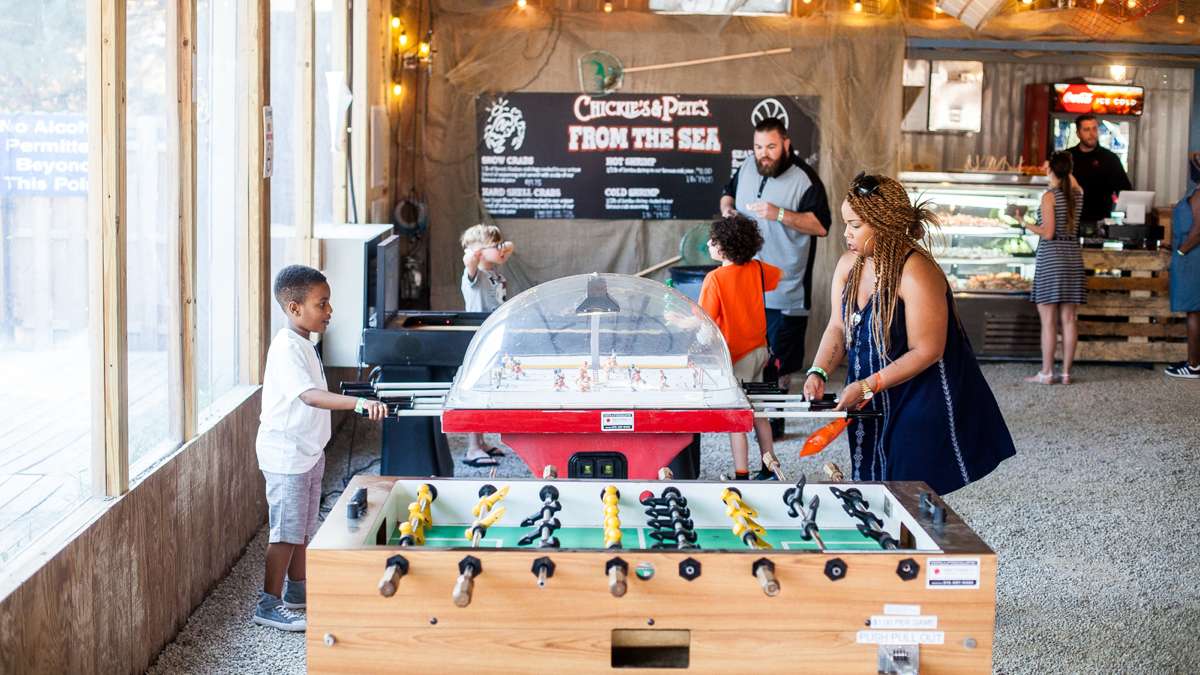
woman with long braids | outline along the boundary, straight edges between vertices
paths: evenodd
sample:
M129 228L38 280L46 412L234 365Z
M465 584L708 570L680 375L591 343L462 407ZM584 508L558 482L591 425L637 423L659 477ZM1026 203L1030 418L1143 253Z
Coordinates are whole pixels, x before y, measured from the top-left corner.
M1070 373L1078 340L1076 314L1077 306L1086 302L1086 277L1077 227L1083 206L1084 193L1072 175L1073 159L1071 152L1062 151L1053 153L1045 168L1051 188L1042 196L1037 225L1030 225L1029 229L1041 237L1037 249L1035 274L1030 298L1037 306L1041 322L1042 370L1024 381L1039 384L1054 384L1053 368L1058 332L1062 334L1063 356L1061 379L1062 384L1071 384Z
M1001 461L1015 454L1012 438L956 315L951 290L943 272L922 242L936 219L924 205L912 205L904 188L892 178L860 174L853 182L841 207L848 252L838 261L832 286L833 310L803 392L810 398L823 396L827 375L846 359L849 382L840 395L839 409L869 408L882 412L882 417L852 420L848 429L854 480L922 480L944 495L990 473Z

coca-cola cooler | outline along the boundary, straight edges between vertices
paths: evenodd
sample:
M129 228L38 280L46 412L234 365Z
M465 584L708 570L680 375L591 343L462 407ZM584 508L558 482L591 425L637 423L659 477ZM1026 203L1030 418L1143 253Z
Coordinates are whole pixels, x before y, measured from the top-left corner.
M1143 87L1076 81L1072 82L1026 85L1025 92L1023 155L1027 164L1038 165L1047 160L1051 152L1064 150L1078 143L1074 122L1077 116L1088 113L1096 116L1099 123L1099 144L1115 153L1129 173L1137 122L1143 111L1144 93Z

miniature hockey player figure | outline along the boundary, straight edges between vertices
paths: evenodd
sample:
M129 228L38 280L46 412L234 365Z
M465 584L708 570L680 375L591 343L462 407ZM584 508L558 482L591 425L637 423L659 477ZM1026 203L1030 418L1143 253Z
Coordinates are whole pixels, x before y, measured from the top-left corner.
M504 376L504 367L498 366L491 369L491 374L492 388L497 390L502 387Z
M553 386L555 391L565 391L567 387L565 381L565 376L560 368L555 368L553 372L554 376L554 382Z
M665 390L669 388L668 379L664 369L660 369L659 385L661 390Z
M520 379L523 373L523 369L521 364L519 360L515 358L511 360L512 364L512 370L514 379Z
M703 373L701 369L695 363L691 355L687 356L687 368L691 371L693 387L695 389L699 389L702 383Z
M636 386L643 383L641 372L639 367L631 364L629 369L630 385L636 388Z
M512 357L506 353L502 358L501 361L503 369L506 374L512 370L514 361Z

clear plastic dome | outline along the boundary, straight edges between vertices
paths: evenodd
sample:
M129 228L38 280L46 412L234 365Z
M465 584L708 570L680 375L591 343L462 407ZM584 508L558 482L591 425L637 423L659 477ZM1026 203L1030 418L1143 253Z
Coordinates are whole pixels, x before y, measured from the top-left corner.
M748 401L732 372L729 353L719 329L695 302L659 282L637 277L613 274L590 274L559 278L526 291L500 306L477 331L446 400L446 409L570 408L575 409L647 408L688 409L749 407Z

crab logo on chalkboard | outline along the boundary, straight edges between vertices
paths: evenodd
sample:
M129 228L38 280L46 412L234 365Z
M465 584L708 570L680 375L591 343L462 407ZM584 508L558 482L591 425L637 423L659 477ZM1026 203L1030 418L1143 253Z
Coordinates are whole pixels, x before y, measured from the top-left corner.
M511 150L519 150L525 141L526 125L523 114L520 109L509 104L507 98L500 98L488 108L488 118L484 128L483 139L485 144L494 154L504 153L506 144L511 144Z
M774 98L767 98L758 102L754 107L751 114L751 121L752 125L756 126L765 119L770 118L778 118L783 124L785 128L790 128L788 112L781 102Z

